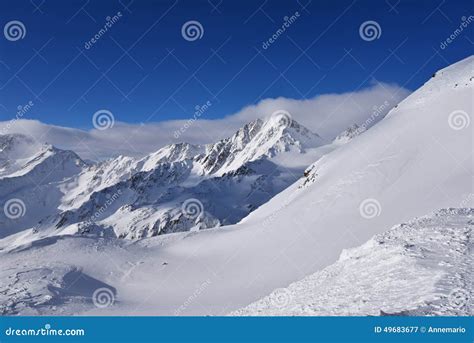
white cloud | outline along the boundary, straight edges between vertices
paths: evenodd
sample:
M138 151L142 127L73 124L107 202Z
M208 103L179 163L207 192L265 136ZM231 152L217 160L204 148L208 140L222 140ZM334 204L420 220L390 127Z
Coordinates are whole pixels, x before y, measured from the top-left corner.
M131 124L116 122L113 127L103 131L95 129L88 131L45 124L35 120L22 119L4 122L0 122L0 133L21 133L29 135L39 141L51 143L59 148L72 150L78 153L83 158L96 160L121 154L126 155L141 156L154 151L167 144L183 141L196 144L209 143L231 135L244 124L257 118L264 118L269 116L277 110L285 110L289 112L293 119L327 139L331 139L354 123L361 124L373 115L375 109L383 108L377 119L381 118L395 105L408 95L409 91L396 85L377 83L368 88L358 91L339 94L331 94L319 95L311 99L303 100L290 99L286 98L266 99L254 105L248 106L236 113L217 120L205 120L205 112L196 120L175 120L156 123L136 124ZM175 131L181 131L177 140Z

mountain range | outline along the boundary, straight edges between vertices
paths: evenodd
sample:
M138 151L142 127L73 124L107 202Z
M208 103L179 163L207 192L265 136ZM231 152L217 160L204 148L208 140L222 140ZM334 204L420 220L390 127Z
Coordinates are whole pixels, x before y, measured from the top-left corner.
M230 137L211 144L201 146L182 143L169 145L151 154L139 159L121 156L98 163L85 162L72 151L64 151L47 144L39 144L30 137L16 134L0 136L3 156L0 184L0 199L5 202L12 198L22 200L29 214L13 222L7 219L2 222L6 228L1 236L28 229L35 235L33 239L60 232L105 235L111 235L122 238L136 239L174 232L203 229L236 223L299 178L307 165L328 151L337 148L336 144L326 144L322 138L291 119L276 116L265 120L258 119L247 124ZM190 208L186 209L182 205L188 200ZM195 207L198 213L186 213Z
M392 109L387 116L371 127L358 122L330 142L285 115L249 122L230 137L208 145L173 144L142 158L121 156L97 163L82 160L77 154L37 142L26 136L8 135L0 137L0 197L6 216L0 217L0 314L162 315L347 314L353 315L416 314L472 314L472 269L472 228L474 218L472 132L470 125L473 103L474 57L471 56L438 72L425 84ZM9 212L7 204L16 199L16 207ZM458 293L466 299L459 305Z

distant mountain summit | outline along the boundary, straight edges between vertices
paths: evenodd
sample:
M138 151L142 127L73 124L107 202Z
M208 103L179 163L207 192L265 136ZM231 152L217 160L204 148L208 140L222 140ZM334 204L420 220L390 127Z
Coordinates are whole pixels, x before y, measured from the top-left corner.
M196 230L235 223L299 178L307 164L321 154L317 149L325 143L318 134L312 132L297 122L284 117L272 117L265 120L257 119L243 126L230 137L211 144L197 145L182 143L168 145L140 159L121 156L95 164L87 164L78 158L73 152L63 151L48 145L41 146L19 170L28 177L33 173L33 164L43 164L47 157L55 156L52 163L43 165L44 174L52 173L61 164L63 173L33 192L39 199L44 191L50 194L47 202L29 205L38 216L30 216L26 226L16 223L15 231L27 229L34 225L36 231L51 235L60 231L94 234L110 234L125 238L135 239L179 231ZM196 216L188 216L182 208L188 199L195 199L199 212ZM29 197L21 183L14 190L9 189L9 194L21 198ZM33 144L27 137L17 137L14 145ZM70 161L76 168L64 168ZM4 141L9 142L16 139L4 137ZM304 159L298 161L298 156Z
M355 137L366 131L366 128L362 126L356 125L358 124L353 124L334 139L334 143L339 144L345 144L347 143Z
M8 178L18 177L29 174L29 177L33 183L41 184L73 175L77 173L87 165L78 155L71 151L63 150L58 149L49 144L40 144L30 137L22 134L10 134L6 135L0 135L0 178ZM32 179L33 174L40 176L36 174L45 174L43 179L39 180Z
M283 152L287 152L292 151L296 153L303 153L309 148L314 148L322 145L323 141L319 135L309 130L293 120L289 121L284 118L272 117L265 121L258 119L247 124L236 132L233 136L210 145L206 146L206 153L197 157L196 161L202 165L204 174L217 174L221 175L225 173L236 169L248 162L264 157L271 158Z

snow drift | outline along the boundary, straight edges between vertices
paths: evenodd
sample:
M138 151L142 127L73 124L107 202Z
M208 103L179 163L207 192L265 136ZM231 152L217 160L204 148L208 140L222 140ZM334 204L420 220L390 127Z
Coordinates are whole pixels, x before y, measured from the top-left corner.
M376 235L360 247L344 250L336 263L285 288L281 288L273 292L269 296L231 314L236 315L292 316L311 315L418 315L473 315L474 275L472 268L474 260L472 252L473 245L474 209L446 209L424 217L399 225L384 233Z

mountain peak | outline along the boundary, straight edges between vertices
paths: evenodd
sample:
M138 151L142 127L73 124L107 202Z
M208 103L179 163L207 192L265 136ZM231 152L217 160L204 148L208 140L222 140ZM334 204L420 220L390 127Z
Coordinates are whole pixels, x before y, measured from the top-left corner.
M22 134L13 133L15 134L10 134L0 135L0 153L3 154L9 155L14 152L16 154L21 152L17 150L38 150L42 145L34 141L32 137Z
M10 134L0 135L0 178L15 172L19 170L25 164L31 159L47 151L48 148L52 148L52 146L38 143L30 136L14 133L16 134Z
M265 143L261 141L269 141L277 145L281 144L282 151L287 151L290 146L297 146L301 153L307 148L311 148L319 146L324 142L318 134L313 132L290 117L287 112L283 112L283 114L273 115L264 122L260 131L264 133L260 143ZM276 154L279 151L275 151Z
M474 55L472 55L465 58L446 67L441 69L437 72L436 71L435 75L442 74L459 74L457 73L462 72L466 71L466 69L470 68L471 70L471 75L474 68Z
M298 153L304 153L307 148L312 148L322 145L323 141L320 136L291 119L291 116L273 116L265 120L261 119L257 119L246 124L241 128L232 136L216 143L206 146L206 153L197 157L196 161L202 164L204 173L209 174L222 174L237 169L246 163L262 157L272 158L278 154L292 150Z
M443 89L452 89L472 86L474 78L474 55L472 55L447 67L441 69L434 74L431 79L427 81L421 89L426 89L432 92L438 92Z
M203 147L199 145L195 145L187 143L182 142L180 143L170 144L165 146L157 151L147 156L141 160L143 164L142 170L147 171L155 168L158 164L163 163L168 163L181 161L192 158L204 151Z
M436 102L442 96L449 93L453 96L458 93L466 91L471 94L474 81L474 55L473 55L437 71L425 84L406 98L401 102L384 117L388 119L399 113L414 109L419 110L425 109L428 103ZM449 111L453 111L451 108Z
M355 123L348 128L341 133L335 138L333 142L336 144L344 144L348 142L365 131L367 129L363 126L361 127Z

